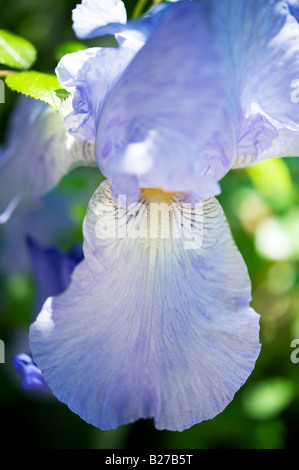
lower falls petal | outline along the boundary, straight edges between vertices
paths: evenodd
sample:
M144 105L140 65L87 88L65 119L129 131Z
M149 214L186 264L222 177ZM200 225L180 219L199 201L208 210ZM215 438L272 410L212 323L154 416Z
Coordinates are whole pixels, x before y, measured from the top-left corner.
M216 199L210 198L198 207L188 203L188 196L156 190L141 190L138 209L119 211L111 196L110 183L106 180L94 194L90 202L84 224L84 248L85 258L75 269L70 286L64 293L46 301L30 332L30 344L34 360L54 394L85 421L105 430L143 418L154 418L156 428L181 431L197 423L214 417L226 407L251 373L260 350L259 337L259 316L249 305L251 298L251 288L246 266L234 243L223 212ZM190 229L194 230L193 245L186 244L187 236L167 236L161 211L157 226L157 236L149 238L149 204L162 201L170 213L182 214L182 220L191 219ZM119 238L110 236L112 224L116 219L121 230L127 229L126 236ZM103 206L108 209L103 216Z

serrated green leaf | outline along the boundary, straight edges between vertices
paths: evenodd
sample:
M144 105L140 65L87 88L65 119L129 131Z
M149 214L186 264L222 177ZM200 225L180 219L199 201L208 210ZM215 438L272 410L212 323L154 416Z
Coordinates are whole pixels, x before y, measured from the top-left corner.
M77 52L81 50L85 50L87 47L82 42L78 41L68 41L61 44L56 48L55 53L55 57L57 61L61 61L59 60L65 55L71 53Z
M58 111L62 102L69 94L65 89L61 87L55 74L49 74L33 71L29 71L27 72L20 72L7 76L5 80L8 87L14 91L21 93L32 98L46 102L54 109Z
M36 59L37 53L36 49L29 41L6 30L0 29L0 63L19 70L27 69L31 67L34 63Z

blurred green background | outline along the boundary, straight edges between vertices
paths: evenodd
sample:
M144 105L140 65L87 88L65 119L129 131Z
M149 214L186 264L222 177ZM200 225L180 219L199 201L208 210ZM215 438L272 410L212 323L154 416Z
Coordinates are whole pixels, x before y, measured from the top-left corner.
M6 364L0 364L0 444L28 449L49 448L121 449L125 448L236 449L296 448L298 441L299 411L299 365L291 362L291 341L299 336L299 160L294 157L282 160L274 160L257 165L247 170L232 171L221 181L222 193L219 199L225 212L236 242L247 264L253 287L253 308L261 314L261 336L262 350L253 373L224 412L212 420L197 425L183 432L156 431L151 421L142 421L110 431L103 432L84 422L54 398L22 390L20 378L11 366L11 356L23 351L34 309L35 282L28 264L11 262L8 270L1 262L0 283L0 337L6 344ZM0 0L0 28L5 28L30 40L38 48L38 60L33 69L48 72L53 72L60 54L59 44L76 39L72 30L71 13L77 2L72 0L15 0L11 2ZM58 204L55 208L56 219L65 217L68 223L55 231L52 244L66 251L77 241L82 241L81 227L87 204L101 177L97 170L79 169L67 176L53 192L37 203L38 208L62 199L67 201L64 213ZM6 88L6 103L0 105L0 143L4 142L7 121L17 96ZM0 256L4 259L7 239L14 230L18 230L17 222L0 227ZM136 2L126 1L128 13L132 12ZM97 42L88 41L87 46Z

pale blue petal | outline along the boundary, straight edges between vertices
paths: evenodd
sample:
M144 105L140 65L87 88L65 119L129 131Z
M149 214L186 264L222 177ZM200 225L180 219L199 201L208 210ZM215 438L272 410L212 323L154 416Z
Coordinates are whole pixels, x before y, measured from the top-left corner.
M83 0L82 4L77 6L73 13L73 28L77 36L82 39L88 39L106 35L114 35L120 44L125 37L144 44L154 30L161 18L160 13L166 10L170 5L166 3L158 4L151 8L147 14L133 21L126 22L126 12L122 1L116 0Z
M292 131L288 129L282 129L279 133L278 138L274 140L271 148L259 156L259 161L264 160L270 158L280 157L299 156L299 131Z
M125 68L137 51L136 48L141 46L134 41L125 41L119 48L93 48L66 55L60 61L56 69L56 73L60 84L73 94L73 99L72 104L73 110L66 118L65 123L69 132L78 139L95 142L96 123L104 104L107 95Z
M205 200L203 244L187 250L182 238L125 238L121 239L99 238L100 203L113 210L109 214L115 214L108 182L104 182L92 197L84 224L85 260L75 269L70 287L60 296L48 299L30 332L30 341L33 357L54 394L85 420L102 429L109 429L143 418L153 417L158 429L183 430L203 420L212 418L224 409L251 373L260 350L259 339L259 317L250 307L250 283L245 265L233 241L222 211L215 199ZM131 231L137 220L137 216L129 219L127 227ZM113 215L109 220L107 233L111 233ZM196 221L196 235L200 233L202 225ZM138 218L141 227L147 218ZM119 214L119 220L123 221L123 214Z
M253 165L262 161L267 160L272 158L289 157L299 157L299 131L293 131L289 129L281 129L278 134L277 138L274 139L270 148L269 148L257 156L252 155L244 153L239 155L236 159L232 167L234 169L238 169Z
M72 105L73 109L66 119L66 125L69 132L78 139L83 140L95 141L95 135L98 121L100 117L105 100L114 85L121 75L123 71L156 28L163 16L163 12L167 9L168 5L158 5L151 9L147 16L125 25L111 23L106 26L102 26L94 33L87 37L92 37L104 34L114 34L119 44L119 48L92 48L64 56L57 66L56 71L60 84L73 94ZM93 17L94 10L98 11L99 4L86 1L82 9L85 13L89 11L88 18ZM81 10L79 4L78 23ZM95 14L94 20L97 21L97 15Z
M68 171L80 165L95 165L94 152L94 146L87 142L79 142L67 133L62 115L55 112L49 105L33 99L22 97L13 117L7 145L1 155L0 168L0 211L4 213L0 217L0 222L4 223L8 220L13 210L21 200L32 200L50 191Z
M259 156L271 148L274 141L279 135L281 129L299 130L299 120L298 105L291 100L292 82L299 77L299 25L289 13L286 3L278 0L258 0L250 2L246 0L224 0L220 2L213 0L215 11L215 16L218 22L219 42L228 73L227 81L230 100L232 104L233 116L235 122L238 159L242 161L248 159L259 161Z
M98 95L102 97L100 86L88 78L85 82L81 72L79 88L84 88L84 101L80 104L88 103L88 122L85 127L93 129L92 138L96 133L96 159L103 173L108 177L119 182L119 192L127 185L126 195L131 195L138 187L160 187L166 190L195 190L200 197L218 193L219 189L217 183L236 162L255 162L265 158L272 148L287 147L280 139L283 135L299 132L299 116L297 102L291 99L293 93L292 84L299 78L299 26L295 18L296 3L277 0L258 0L250 2L246 0L203 0L199 3L184 1L169 5L160 13L150 15L153 26L147 36L147 42L124 68L115 83L111 86L98 106ZM90 62L88 67L97 75L110 66L108 58L101 63ZM118 31L119 35L138 31L141 19ZM93 84L92 88L84 87L84 83ZM117 186L115 182L113 193L117 195Z
M84 39L98 36L100 35L111 34L110 29L104 29L105 26L111 23L119 24L125 24L127 19L126 10L122 1L118 0L82 0L81 4L77 5L73 12L73 27L75 32L78 37Z
M171 5L168 3L161 3L151 8L144 16L140 17L136 20L130 21L125 25L108 25L104 28L109 28L109 34L114 34L117 41L120 45L125 40L139 42L140 45L144 45L146 42L155 31L159 24L163 19L165 14L167 14L167 10L171 8ZM101 35L103 33L101 30Z
M219 189L216 183L230 168L234 154L234 132L226 104L226 93L224 87L224 73L219 56L216 52L215 36L213 33L214 21L209 2L192 3L183 1L170 5L153 34L127 67L107 97L102 114L98 120L96 147L96 158L102 172L113 180L116 176L137 177L139 187L160 187L165 190L198 191L203 197L207 196L208 190L205 186L207 171L214 182L214 189L211 194L216 194ZM218 139L217 132L218 128L225 129L225 136L222 141ZM216 147L211 145L212 140L216 142ZM213 186L209 180L209 189Z

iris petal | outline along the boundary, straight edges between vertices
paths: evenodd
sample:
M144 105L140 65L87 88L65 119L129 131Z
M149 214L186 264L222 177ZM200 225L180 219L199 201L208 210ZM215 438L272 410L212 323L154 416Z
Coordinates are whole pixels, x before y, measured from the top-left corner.
M231 167L238 167L276 156L277 149L283 156L296 151L297 145L292 133L299 133L299 118L297 102L292 99L292 85L299 80L299 27L296 19L297 1L259 0L252 2L245 0L203 0L199 2L180 1L150 12L149 16L127 24L111 25L118 37L129 35L143 31L144 38L125 65L122 61L121 71L102 98L100 108L93 93L102 96L100 85L82 68L76 89L84 90L86 101L90 103L88 117L93 128L92 139L96 139L96 159L102 171L106 176L119 182L119 192L125 191L129 197L138 187L161 187L168 191L177 190L195 190L201 198L219 193L217 183ZM88 66L95 76L102 76L113 65L98 55L98 63L90 61ZM286 140L290 134L292 142L291 148ZM130 189L133 180L135 190ZM114 194L118 185L114 182Z
M143 45L155 29L157 22L161 20L159 13L166 10L170 5L163 2L151 8L147 14L133 21L126 22L126 11L122 2L118 0L95 0L83 0L81 5L77 5L76 9L73 12L73 28L77 36L82 39L88 39L108 35L114 35L120 45L124 38L137 41Z
M109 429L143 418L153 417L158 429L183 430L203 420L212 418L224 409L251 373L260 350L259 339L259 317L250 307L250 283L245 265L233 241L222 210L215 199L206 200L203 207L203 245L194 249L186 249L181 238L164 238L161 234L157 239L132 237L137 215L124 220L124 214L117 212L111 197L109 182L105 181L91 199L84 225L84 243L85 260L75 269L70 287L62 295L47 300L35 323L31 326L30 341L34 359L54 394L85 420L102 429ZM127 228L131 228L131 236L119 239L99 237L98 223L103 222L99 210L99 203L108 209L107 235L115 218L119 221L127 220ZM138 219L139 228L146 222L146 216ZM196 224L197 230L202 229L202 225Z
M125 24L127 18L125 6L121 0L83 0L81 4L77 5L73 12L73 27L75 32L78 37L83 39L95 37L100 35L111 34L110 29L104 29L105 25L116 23Z
M21 199L34 199L50 191L68 171L80 165L95 165L93 145L87 142L80 142L67 133L62 115L57 113L49 106L42 102L23 97L20 101L12 120L9 140L1 156L0 169L0 193L1 205L0 210L4 211L0 218L0 222L6 222L16 206Z
M246 167L260 162L271 158L288 157L299 157L299 131L294 131L287 129L283 129L279 131L278 136L273 142L270 148L266 150L257 156L254 156L250 154L243 154L238 156L235 161L232 167L233 169L237 169Z
M78 139L95 142L96 124L100 116L107 95L125 68L137 51L142 46L134 41L125 41L119 48L93 48L66 55L60 61L56 69L57 76L61 85L73 94L73 99L72 103L73 111L66 116L66 125L70 133Z
M177 190L184 191L192 191L200 188L205 197L207 192L204 186L204 177L209 170L213 179L219 179L230 169L234 148L233 131L230 119L227 114L223 72L220 58L216 51L215 37L213 33L214 21L209 2L193 2L182 1L170 6L150 38L129 64L109 94L97 126L96 158L102 172L113 180L116 175L135 176L138 180L139 187L160 187L167 191ZM210 151L208 142L217 128L221 127L226 130L223 142L228 143L225 151L219 155L220 144L216 151ZM217 185L214 185L214 194L217 192ZM136 154L140 163L136 165Z
M233 166L242 167L270 157L273 150L273 157L277 156L276 152L279 144L282 154L286 155L288 143L286 135L299 131L299 120L298 105L292 98L292 85L299 77L299 27L294 17L290 15L286 3L278 0L270 1L258 0L254 2L246 2L246 0L219 1L218 18L223 55L228 71L229 96L233 105L237 144L237 158Z

